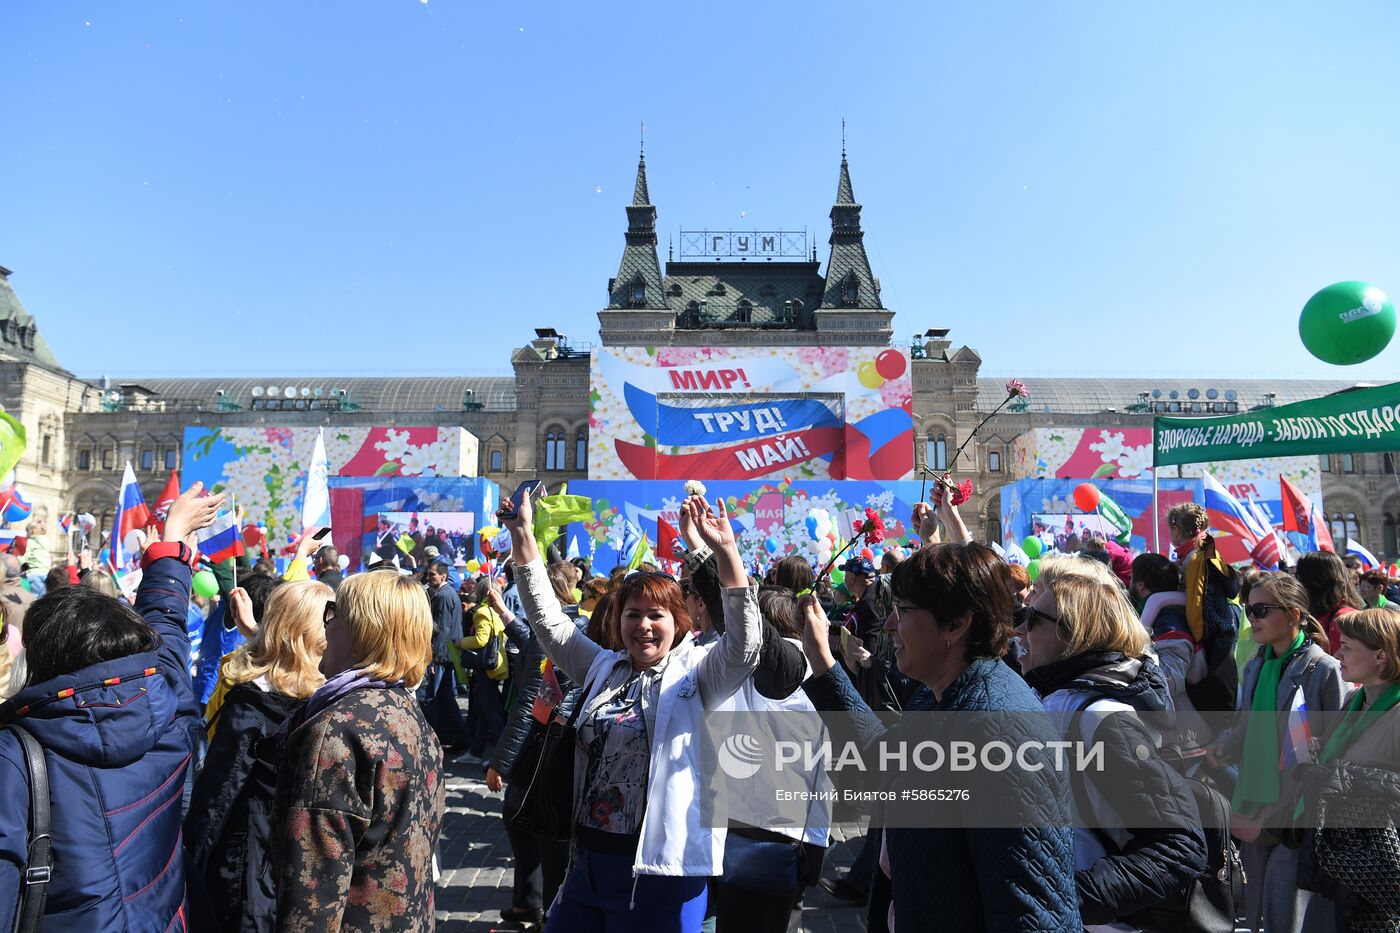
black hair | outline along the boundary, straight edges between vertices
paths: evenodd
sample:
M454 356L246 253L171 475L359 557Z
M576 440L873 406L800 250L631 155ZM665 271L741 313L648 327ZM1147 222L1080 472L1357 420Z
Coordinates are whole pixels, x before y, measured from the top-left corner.
M252 613L254 620L261 622L266 603L273 590L283 582L279 579L260 575L254 575L239 583L247 594L252 604ZM231 630L234 625L232 617L226 610L225 626Z
M1135 582L1142 583L1151 594L1177 591L1180 586L1180 574L1176 564L1164 555L1153 553L1143 553L1134 558L1131 567L1131 579Z
M26 612L24 624L24 641L29 684L40 684L95 664L155 650L159 642L154 630L142 617L119 600L89 587L65 586L35 601Z
M972 615L964 659L999 658L1005 654L1012 635L1013 604L1010 594L1011 579L1005 563L989 548L979 543L969 542L922 548L912 557L898 563L891 576L892 594L897 599L904 599L930 612L938 628L949 629L965 614Z

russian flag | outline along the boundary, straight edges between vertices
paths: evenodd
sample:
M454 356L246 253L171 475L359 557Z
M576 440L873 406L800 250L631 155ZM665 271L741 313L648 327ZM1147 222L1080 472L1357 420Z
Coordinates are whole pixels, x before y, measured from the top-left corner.
M1300 764L1313 762L1312 743L1312 731L1302 688L1298 688L1294 693L1288 712L1284 746L1281 752L1281 760L1285 769L1290 769Z
M1232 536L1239 541L1244 554L1256 560L1267 559L1267 554L1260 552L1259 544L1266 539L1272 544L1272 535L1260 526L1254 515L1222 486L1209 472L1203 472L1204 503L1212 531ZM1277 566L1277 554L1273 554L1273 564ZM1239 558L1231 557L1231 563Z
M71 531L74 519L74 513L68 512L63 514L59 521L59 526L62 532L67 536Z
M1359 543L1348 538L1347 548L1347 552L1358 556L1362 561L1366 569L1373 569L1380 566L1380 561L1367 549Z
M215 564L243 555L244 549L242 534L234 514L226 511L217 516L212 524L197 533L201 553Z
M5 522L16 523L26 521L33 507L29 499L17 483L0 491L0 516Z
M12 529L0 529L0 554L9 552L22 553L25 549L22 545L27 542L27 537L18 530Z
M138 556L129 549L128 537L132 532L142 530L150 524L150 515L130 461L125 463L118 501L111 546L112 566L117 569L124 569L135 563Z

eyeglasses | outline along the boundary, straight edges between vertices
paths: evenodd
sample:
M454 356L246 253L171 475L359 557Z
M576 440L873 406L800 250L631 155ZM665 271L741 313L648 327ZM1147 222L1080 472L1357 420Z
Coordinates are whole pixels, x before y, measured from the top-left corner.
M1260 620L1267 616L1271 610L1276 609L1282 610L1288 608L1282 605L1259 602L1248 604L1245 608L1246 615L1251 619Z
M1042 619L1058 625L1060 618L1056 616L1051 615L1033 606L1025 606L1024 609L1026 614L1023 621L1027 631L1033 630L1038 620Z
M323 619L324 624L328 624L336 618L336 604L334 600L326 602Z

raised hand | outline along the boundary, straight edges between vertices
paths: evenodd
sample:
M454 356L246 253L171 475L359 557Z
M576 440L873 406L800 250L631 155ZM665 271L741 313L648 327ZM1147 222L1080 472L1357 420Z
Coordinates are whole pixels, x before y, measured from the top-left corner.
M223 494L203 496L204 488L202 482L196 482L180 495L170 507L162 537L165 542L183 542L193 549L197 546L194 533L212 524L225 498Z
M255 636L259 626L254 616L251 599L242 587L236 587L230 592L229 597L228 611L231 615L238 629L246 638L251 639Z
M830 641L830 624L818 601L814 595L809 594L801 598L800 603L802 618L802 633L803 649L815 676L823 674L835 667L835 660L831 652Z
M703 540L700 536L697 526L688 509L681 507L679 514L679 532L688 550L695 551L704 544ZM671 555L662 555L668 557Z
M715 501L719 512L712 512L703 498L693 495L682 505L682 515L686 517L693 526L696 534L701 541L716 551L723 549L736 547L736 541L722 498Z

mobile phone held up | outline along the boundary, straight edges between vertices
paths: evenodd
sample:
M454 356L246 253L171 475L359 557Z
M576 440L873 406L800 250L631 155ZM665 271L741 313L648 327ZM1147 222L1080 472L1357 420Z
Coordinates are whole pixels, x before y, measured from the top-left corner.
M331 526L325 526L319 530L312 536L312 540L321 540L331 533Z
M513 520L519 516L519 506L528 495L532 502L543 495L544 485L542 481L536 480L527 480L521 484L507 502L503 502L498 512L499 517Z

